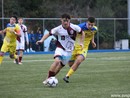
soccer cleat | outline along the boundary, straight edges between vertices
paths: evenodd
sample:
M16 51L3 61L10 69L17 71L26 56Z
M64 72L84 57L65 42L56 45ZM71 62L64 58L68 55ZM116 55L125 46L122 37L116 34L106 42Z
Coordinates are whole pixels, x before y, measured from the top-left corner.
M15 65L16 63L16 61L14 60Z
M47 79L42 82L44 83L42 84L47 85Z
M67 83L69 83L69 78L70 77L66 76L62 79Z

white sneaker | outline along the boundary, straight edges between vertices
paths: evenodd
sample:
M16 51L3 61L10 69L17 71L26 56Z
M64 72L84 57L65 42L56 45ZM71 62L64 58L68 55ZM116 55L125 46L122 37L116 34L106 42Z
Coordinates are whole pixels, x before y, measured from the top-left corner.
M14 60L15 65L16 63L16 61Z
M22 65L22 62L19 62L20 65Z
M29 53L29 49L27 49L28 54Z
M47 85L47 79L42 82L44 83L42 84Z

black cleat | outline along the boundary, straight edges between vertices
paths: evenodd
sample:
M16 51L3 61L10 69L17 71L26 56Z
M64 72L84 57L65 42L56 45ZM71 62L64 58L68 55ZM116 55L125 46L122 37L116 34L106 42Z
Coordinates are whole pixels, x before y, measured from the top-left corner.
M69 83L69 77L66 77L66 76L62 79L67 83Z

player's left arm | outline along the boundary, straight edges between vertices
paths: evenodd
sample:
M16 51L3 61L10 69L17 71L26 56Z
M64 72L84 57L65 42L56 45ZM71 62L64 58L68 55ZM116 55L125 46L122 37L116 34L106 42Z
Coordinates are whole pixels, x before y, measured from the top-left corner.
M93 48L97 47L96 46L96 44L94 40L94 34L91 41Z
M84 44L83 44L85 36L85 35L84 31L81 31L80 44L80 45L82 48L83 49L84 48Z
M80 42L81 43L79 43L83 50L84 46L83 42L84 43L85 34L81 27L77 25L76 24L76 28L75 28L77 32L79 32L81 35L80 40L79 38Z
M94 48L96 48L96 44L94 40L94 35L97 33L98 29L95 25L94 28L95 29L93 33L93 36L91 41L93 49Z
M26 31L25 33L26 41L27 45L29 45L28 33Z
M29 45L29 41L28 36L27 27L25 25L25 29L24 29L26 41L27 47Z

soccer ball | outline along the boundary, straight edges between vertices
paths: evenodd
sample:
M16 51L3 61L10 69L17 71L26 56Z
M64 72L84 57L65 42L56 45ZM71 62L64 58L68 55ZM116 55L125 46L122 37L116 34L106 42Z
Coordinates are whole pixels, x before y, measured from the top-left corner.
M56 87L58 83L58 79L55 77L49 77L47 80L47 86L52 87Z

